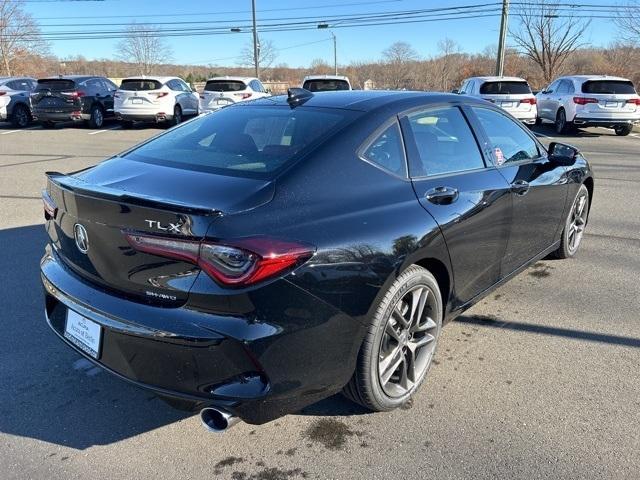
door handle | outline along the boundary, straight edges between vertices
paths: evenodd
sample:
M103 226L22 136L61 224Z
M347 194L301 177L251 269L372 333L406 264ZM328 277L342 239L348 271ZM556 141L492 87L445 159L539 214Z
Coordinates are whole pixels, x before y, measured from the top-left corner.
M446 205L450 204L454 202L458 199L459 193L457 189L450 187L440 186L431 189L426 192L425 197L428 201L434 204L442 205Z
M513 183L512 183L510 188L512 192L513 192L518 195L524 195L528 192L530 187L529 183L523 180L517 180Z

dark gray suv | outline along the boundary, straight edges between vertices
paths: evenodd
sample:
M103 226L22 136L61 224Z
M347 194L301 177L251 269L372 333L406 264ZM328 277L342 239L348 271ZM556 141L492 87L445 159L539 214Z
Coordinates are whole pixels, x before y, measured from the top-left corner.
M27 126L32 119L30 103L29 99L31 92L36 88L36 80L32 78L20 77L0 77L0 97L5 97L0 100L0 121L6 120L11 122L14 127L22 128Z

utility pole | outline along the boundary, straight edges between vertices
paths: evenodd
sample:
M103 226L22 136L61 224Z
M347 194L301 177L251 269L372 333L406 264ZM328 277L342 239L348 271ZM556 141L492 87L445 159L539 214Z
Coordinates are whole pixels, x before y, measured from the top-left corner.
M337 63L337 43L336 36L331 30L330 32L333 38L334 56L334 74L336 75L338 74Z
M504 70L505 45L509 11L509 0L503 0L502 12L500 28L500 32L498 48L497 59L495 74L497 76L503 76Z
M255 0L252 0L252 11L253 33L253 45L254 57L255 77L259 79L259 47L257 31L256 24L256 9Z

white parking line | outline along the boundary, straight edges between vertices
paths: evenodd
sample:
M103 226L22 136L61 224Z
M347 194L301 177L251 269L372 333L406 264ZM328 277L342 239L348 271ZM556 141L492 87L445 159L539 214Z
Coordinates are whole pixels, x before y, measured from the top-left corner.
M110 128L96 131L88 133L88 135L94 135L106 132L109 131L122 129L121 128L120 126L116 126Z
M0 133L0 135L7 135L13 133L19 132L22 130L10 130L12 131L8 131Z

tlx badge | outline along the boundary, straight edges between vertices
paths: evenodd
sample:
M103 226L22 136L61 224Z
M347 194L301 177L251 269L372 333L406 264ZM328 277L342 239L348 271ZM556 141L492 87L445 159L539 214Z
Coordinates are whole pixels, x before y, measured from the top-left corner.
M171 223L163 224L159 221L153 220L145 220L149 227L150 228L155 228L155 229L171 233L181 233L182 222L180 220L176 223Z

